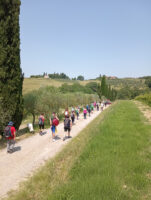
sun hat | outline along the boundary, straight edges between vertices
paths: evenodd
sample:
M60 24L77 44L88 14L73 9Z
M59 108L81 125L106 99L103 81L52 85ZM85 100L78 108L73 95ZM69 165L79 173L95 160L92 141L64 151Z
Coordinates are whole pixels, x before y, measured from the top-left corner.
M8 126L13 126L14 123L11 121L8 123Z

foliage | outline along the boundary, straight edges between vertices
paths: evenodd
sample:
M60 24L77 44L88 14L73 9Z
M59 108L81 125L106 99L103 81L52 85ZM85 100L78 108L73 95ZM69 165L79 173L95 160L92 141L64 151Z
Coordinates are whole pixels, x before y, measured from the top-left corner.
M48 74L49 77L53 79L69 79L67 80L71 79L64 73L59 73L61 74L57 73L53 73L55 74Z
M69 93L67 91L64 93L60 92L60 89L53 87L47 87L43 88L38 89L40 90L33 91L29 93L24 96L24 113L25 117L27 114L32 114L33 118L33 123L34 125L36 115L40 115L43 112L48 122L50 117L53 111L57 113L61 116L62 112L61 114L62 109L73 106L84 105L88 104L94 101L99 101L99 96L98 98L97 94L85 94L81 92L77 92Z
M96 78L96 80L101 80L102 79L102 75L100 73L99 77Z
M138 78L140 79L144 79L145 81L145 85L146 83L147 87L151 88L151 76L145 76Z
M145 84L150 88L151 88L151 78L145 80Z
M38 91L34 90L36 91L33 91L24 95L24 119L28 114L32 114L33 118L33 125L35 122L35 117L37 113L37 105Z
M143 95L141 95L136 97L135 99L143 102L149 105L150 107L151 105L151 93L147 93Z
M31 75L30 78L43 78L43 75Z
M66 93L70 92L74 93L72 92L82 92L87 94L91 94L95 92L91 89L92 88L85 86L80 85L82 84L76 83L75 83L71 85L65 83L59 88L60 90L60 92Z
M31 75L30 78L42 78L46 75L48 75L49 78L54 79L64 79L69 80L70 78L64 73L58 73L48 74L45 72L44 71L43 75Z
M145 79L146 80L151 78L151 76L142 76L144 77L139 77L139 79Z
M80 75L77 77L77 80L84 81L84 76Z
M108 82L106 83L112 86L112 88L113 88L117 90L119 90L123 88L128 87L130 89L135 89L133 88L142 89L146 89L145 81L144 79L134 78L119 78L115 79L109 79L105 80Z
M111 88L111 86L106 83L106 79L105 74L101 79L101 84L98 84L97 92L101 100L103 96L104 97L105 97L111 100L112 101L114 101L116 99L117 93L115 89Z
M105 74L102 78L101 83L101 95L103 96L107 96L107 91L108 87L106 83L106 79Z
M20 4L20 0L1 0L0 3L0 91L1 103L0 116L5 116L1 122L1 128L0 132L2 131L4 127L8 122L10 120L12 120L15 124L15 128L16 126L17 130L22 120L23 104L22 90L23 76L20 66L20 43L19 22Z
M128 87L124 87L126 88L123 88L119 90L118 91L117 95L117 99L133 99L137 96L144 93L146 91L137 88L133 88L133 89Z
M99 85L95 82L90 82L85 85L86 88L90 88L94 93L97 92L98 86Z

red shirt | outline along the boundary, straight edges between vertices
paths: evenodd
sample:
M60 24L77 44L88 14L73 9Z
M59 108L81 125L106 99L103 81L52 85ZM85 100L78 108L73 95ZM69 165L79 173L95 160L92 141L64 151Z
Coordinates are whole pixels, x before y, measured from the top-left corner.
M12 126L11 129L12 137L7 138L10 139L14 139L15 137L15 131L16 133L15 127Z
M43 115L40 115L39 120L41 117L43 124L45 119Z

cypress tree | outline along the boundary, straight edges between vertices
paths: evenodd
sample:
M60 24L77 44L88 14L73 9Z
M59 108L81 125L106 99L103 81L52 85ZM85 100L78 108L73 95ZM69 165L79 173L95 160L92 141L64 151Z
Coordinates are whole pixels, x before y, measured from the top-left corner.
M106 96L107 94L107 87L105 74L102 78L101 83L101 92L103 96Z
M108 85L107 94L107 98L110 99L111 99L111 87L112 86Z
M20 4L20 0L0 0L0 133L3 129L10 119L15 123L15 127L18 129L20 125L22 120L23 106L22 87L23 81L23 76L22 71L20 67L20 29L19 24Z
M101 91L101 85L99 83L97 86L97 93L100 99L101 99L102 96Z

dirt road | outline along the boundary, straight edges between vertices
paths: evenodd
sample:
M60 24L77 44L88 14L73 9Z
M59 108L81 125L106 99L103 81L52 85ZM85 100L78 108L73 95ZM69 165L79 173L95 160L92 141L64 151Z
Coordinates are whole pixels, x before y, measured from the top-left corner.
M6 153L6 149L1 150L0 153L0 198L5 197L10 190L14 190L18 188L20 182L32 175L33 171L45 163L45 161L51 158L57 154L71 139L69 139L65 141L62 140L64 135L63 127L63 123L61 123L58 127L58 138L59 139L52 143L52 139L50 129L46 130L45 129L45 133L42 137L38 134L36 134L30 137L16 143L15 149L16 151L12 154L8 154ZM85 121L81 115L79 120L76 120L76 124L73 127L71 133L72 138L73 138L83 129L95 118L100 114L100 111L95 111L90 118L89 116Z

